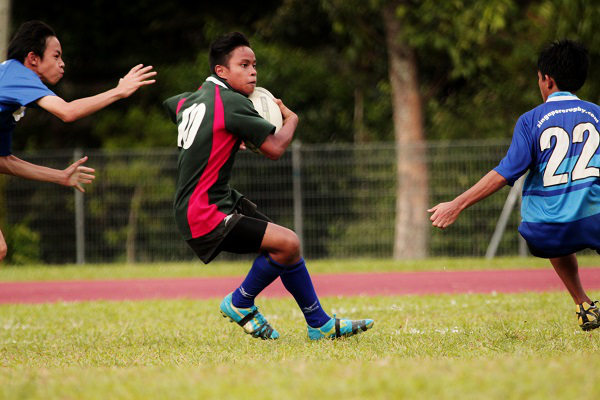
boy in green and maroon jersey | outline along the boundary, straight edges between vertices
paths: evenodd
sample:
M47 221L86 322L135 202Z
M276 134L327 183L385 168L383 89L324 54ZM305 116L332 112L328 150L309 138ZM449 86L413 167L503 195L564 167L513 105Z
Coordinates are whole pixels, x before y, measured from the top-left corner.
M197 91L183 93L164 101L171 118L178 126L178 146L180 150L176 193L174 205L176 222L185 239L203 262L208 263L222 251L259 254L241 285L223 299L220 307L222 314L242 326L246 333L264 339L277 339L280 335L266 320L254 304L255 297L278 277L300 306L308 325L308 337L313 340L354 335L373 327L373 320L341 320L326 314L321 306L300 253L300 245L297 235L292 231L274 223L241 194L228 185L237 151L245 143L257 149L268 158L276 160L281 156L292 141L298 121L297 115L288 109L280 100L276 100L283 115L283 126L279 131L256 112L247 96L253 92L257 82L256 59L248 41L241 33L233 32L220 37L211 44L210 53L211 74Z

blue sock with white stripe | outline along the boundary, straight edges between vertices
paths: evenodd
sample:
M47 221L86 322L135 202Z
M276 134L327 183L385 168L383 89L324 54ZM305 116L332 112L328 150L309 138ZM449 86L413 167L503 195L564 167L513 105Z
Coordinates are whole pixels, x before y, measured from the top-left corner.
M325 313L321 306L308 271L302 258L296 265L282 273L280 277L282 282L287 290L292 294L303 313L308 325L314 328L321 327L332 318Z
M232 294L232 302L235 307L242 308L248 308L254 306L254 298L264 289L273 282L276 278L280 276L283 270L282 268L272 265L266 257L265 254L260 254L255 260L249 272L240 287L235 290Z

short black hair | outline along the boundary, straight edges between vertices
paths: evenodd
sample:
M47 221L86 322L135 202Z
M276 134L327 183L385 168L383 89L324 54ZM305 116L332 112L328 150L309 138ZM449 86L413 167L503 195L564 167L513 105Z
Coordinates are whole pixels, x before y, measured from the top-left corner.
M56 36L54 30L48 25L42 21L32 20L22 24L13 36L8 46L7 59L15 59L23 63L30 51L42 58L46 49L47 38L50 37Z
M218 65L223 65L227 66L233 50L241 46L245 46L250 47L250 44L247 38L240 32L230 32L219 37L212 42L210 46L209 58L211 73L216 73L215 68Z
M582 87L586 80L589 66L589 57L587 49L581 44L571 40L565 39L553 42L545 49L540 54L538 61L538 69L543 77L547 75L553 78L560 90L575 92Z

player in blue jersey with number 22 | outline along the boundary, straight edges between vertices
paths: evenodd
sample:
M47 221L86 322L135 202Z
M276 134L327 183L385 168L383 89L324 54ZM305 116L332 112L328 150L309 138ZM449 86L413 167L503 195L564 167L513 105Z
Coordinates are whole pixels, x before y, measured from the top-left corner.
M581 100L573 94L585 83L589 62L587 50L581 45L568 39L553 43L540 54L538 61L538 83L544 103L524 114L518 119L509 150L498 166L491 171L472 187L450 202L441 203L430 209L433 226L444 229L453 223L464 209L490 195L507 184L512 185L517 179L528 171L523 187L522 216L519 232L525 239L532 254L537 257L548 258L576 304L576 311L580 327L586 331L600 327L600 313L598 302L590 300L583 288L579 276L576 252L589 248L600 252L600 106Z

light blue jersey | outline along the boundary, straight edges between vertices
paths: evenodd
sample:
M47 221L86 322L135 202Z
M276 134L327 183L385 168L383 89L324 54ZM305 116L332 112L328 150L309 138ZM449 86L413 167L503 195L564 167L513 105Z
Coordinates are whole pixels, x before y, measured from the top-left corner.
M520 176L529 171L523 187L522 220L519 231L528 242L535 255L554 257L570 254L586 248L600 249L600 107L595 104L583 101L567 91L551 94L545 103L522 115L517 122L510 147L505 157L495 169L501 175L512 185Z
M43 97L50 95L55 95L51 90L47 88L37 75L17 60L8 60L0 64L0 156L6 156L11 154L12 135L17 121L25 114L25 107Z

